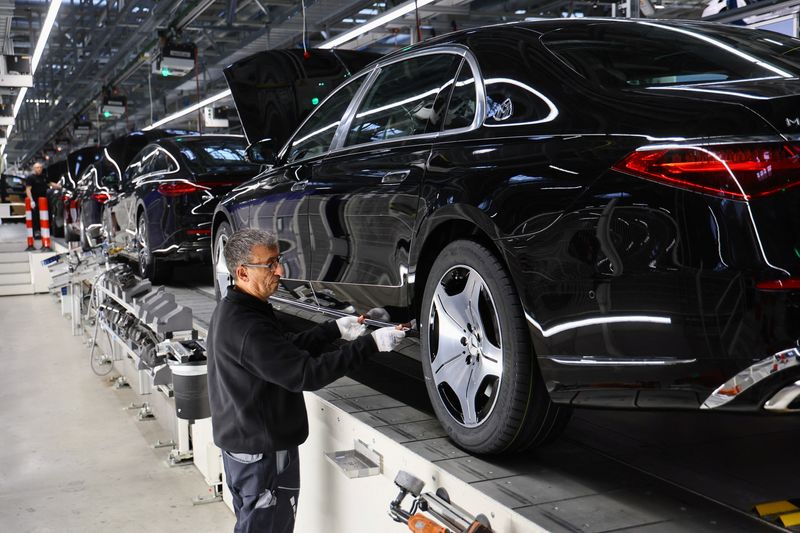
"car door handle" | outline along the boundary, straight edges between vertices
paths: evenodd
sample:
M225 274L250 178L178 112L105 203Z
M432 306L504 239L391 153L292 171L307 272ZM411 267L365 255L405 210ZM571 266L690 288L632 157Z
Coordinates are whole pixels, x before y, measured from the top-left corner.
M406 179L410 173L410 170L404 170L400 171L389 172L384 175L381 180L381 184L396 184L400 183Z
M303 180L295 183L291 186L291 191L301 191L305 189L308 183L308 181L307 180Z

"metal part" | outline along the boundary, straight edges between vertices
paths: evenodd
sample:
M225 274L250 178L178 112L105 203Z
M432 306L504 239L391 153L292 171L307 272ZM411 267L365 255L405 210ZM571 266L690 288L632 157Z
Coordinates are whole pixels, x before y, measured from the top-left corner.
M765 403L764 408L766 410L776 412L800 412L800 402L792 408L791 406L800 396L800 380L789 386L783 388Z
M775 374L800 365L800 348L796 347L779 352L760 361L743 370L718 387L702 404L701 409L713 409L726 404L757 383Z
M438 283L429 312L431 354L425 355L431 357L431 372L442 402L454 420L465 427L478 427L490 416L498 397L497 392L502 385L503 369L503 347L496 307L485 281L473 268L463 265L457 265L448 270Z

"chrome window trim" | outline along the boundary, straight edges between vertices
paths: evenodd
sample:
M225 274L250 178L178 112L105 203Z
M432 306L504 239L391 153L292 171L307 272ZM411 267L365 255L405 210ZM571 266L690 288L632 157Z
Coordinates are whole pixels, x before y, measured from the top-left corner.
M356 101L364 86L368 85L369 79L376 69L373 67L370 71L366 71L357 74L351 79L343 83L324 99L294 131L282 148L278 153L277 160L282 160L287 154L293 141L299 132L315 115L331 98L346 86L366 76L367 78L361 88L356 92L356 98L352 99ZM309 157L286 162L280 166L284 166L302 162L313 157L325 156L330 151L330 147L327 152ZM344 115L345 118L353 103L352 101ZM334 140L337 138L335 133Z
M286 162L271 170L289 165L301 163L315 158L324 157L346 150L368 146L381 146L410 139L419 140L435 139L441 136L448 136L466 133L480 128L485 120L486 100L483 78L478 62L469 49L462 45L452 44L450 45L422 50L405 55L377 62L370 70L358 74L352 79L338 87L316 108L319 109L334 95L347 85L365 76L367 77L358 91L344 114L335 134L328 151L318 155ZM344 132L348 131L356 111L366 92L373 84L382 67L416 57L446 53L462 56L470 67L475 80L476 98L476 111L472 124L466 127L408 136L350 146L342 146L344 139ZM293 133L278 154L278 159L282 160L287 154L291 144L299 132L315 114L315 109L300 125ZM461 73L460 69L456 77Z
M415 140L434 139L443 134L450 135L464 133L475 130L482 125L485 118L485 89L483 85L483 79L477 61L467 47L459 45L448 45L440 47L422 50L387 60L378 62L371 78L362 87L345 115L345 119L341 122L328 153L332 153L367 146L382 146L390 143L412 139ZM366 91L371 88L382 68L399 62L429 55L439 55L442 54L451 54L465 58L470 67L475 80L476 96L476 112L472 123L467 127L413 135L403 136L381 141L362 143L344 146L344 140ZM461 69L456 73L454 80L460 75Z

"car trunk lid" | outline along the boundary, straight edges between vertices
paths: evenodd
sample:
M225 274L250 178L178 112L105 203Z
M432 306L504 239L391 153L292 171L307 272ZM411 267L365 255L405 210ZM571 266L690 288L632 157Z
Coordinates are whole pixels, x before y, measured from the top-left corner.
M226 67L224 72L248 141L252 143L269 137L278 145L282 145L310 112L321 101L334 89L349 77L380 56L372 53L344 50L310 50L306 53L302 49L262 51Z

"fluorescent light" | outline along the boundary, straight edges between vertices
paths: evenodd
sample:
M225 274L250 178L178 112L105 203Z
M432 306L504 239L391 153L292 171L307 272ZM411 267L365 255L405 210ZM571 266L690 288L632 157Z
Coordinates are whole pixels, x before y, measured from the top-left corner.
M182 117L210 104L231 95L231 89L227 89L219 93L213 95L195 104L162 119L144 128L143 131L147 131L153 129Z
M61 6L61 0L51 0L46 17L43 23L41 32L38 38L37 43L31 61L31 75L34 75L39 63L59 10ZM28 88L21 88L13 107L12 115L15 119L25 99ZM6 131L6 139L10 138L13 125L9 125Z
M409 0L358 27L346 32L326 41L319 46L320 49L331 49L366 33L379 26L386 24L411 12L416 8L425 6L436 0ZM231 95L230 88L210 97L205 100L166 117L144 128L143 131L147 131L182 117L202 107L204 107L218 100Z
M395 7L390 10L358 27L346 32L326 41L318 47L322 49L330 49L356 38L380 26L388 23L426 5L430 4L436 0L410 0Z
M59 0L52 0L48 9L48 12L44 21L31 62L32 74L34 74L42 55L60 7L62 2Z

